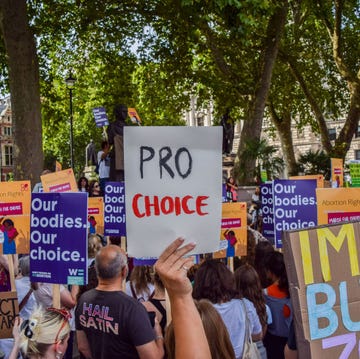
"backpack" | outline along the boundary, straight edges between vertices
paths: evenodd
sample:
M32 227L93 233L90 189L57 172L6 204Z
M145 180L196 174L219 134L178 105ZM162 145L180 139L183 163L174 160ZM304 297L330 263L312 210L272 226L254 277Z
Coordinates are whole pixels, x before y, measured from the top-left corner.
M100 163L104 160L102 158L96 165L94 172L97 174L99 174L99 167Z

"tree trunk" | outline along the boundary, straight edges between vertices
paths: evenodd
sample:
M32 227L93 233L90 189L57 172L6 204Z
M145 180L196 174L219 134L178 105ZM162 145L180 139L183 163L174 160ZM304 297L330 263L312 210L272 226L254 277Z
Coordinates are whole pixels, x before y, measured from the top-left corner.
M350 99L350 108L344 125L340 133L335 142L335 145L331 154L334 157L341 158L345 159L345 157L350 147L353 137L357 130L359 124L360 112L360 85L357 81L351 84L352 89Z
M270 114L272 122L275 126L280 138L281 146L286 166L287 176L296 175L298 174L298 168L297 163L295 158L291 128L291 113L283 113L281 117L277 115L271 103L269 106Z
M261 74L257 84L255 94L253 98L249 103L249 107L240 138L240 142L235 167L235 175L239 183L244 184L254 183L252 176L256 163L256 159L246 158L243 155L248 140L256 140L260 139L262 127L264 111L267 98L271 82L271 78L273 69L276 59L278 53L279 45L284 28L287 14L288 2L284 0L279 2L279 5L270 19L267 28L267 35L265 40L264 49L262 56Z
M25 0L0 0L0 26L4 40L8 63L13 125L14 137L14 146L13 150L14 158L14 176L15 180L23 180L29 179L34 183L38 178L43 168L42 135L42 130L40 106L39 68L34 37L29 25Z

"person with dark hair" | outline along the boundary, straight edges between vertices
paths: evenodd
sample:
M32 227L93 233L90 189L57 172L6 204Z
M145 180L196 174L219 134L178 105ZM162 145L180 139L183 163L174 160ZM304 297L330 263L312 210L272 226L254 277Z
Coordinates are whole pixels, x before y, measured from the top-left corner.
M131 272L130 276L130 280L126 282L126 294L141 302L146 301L154 294L154 286L152 282L152 279L150 270L150 266L144 265L142 266L135 266Z
M238 186L236 185L234 177L230 176L232 177L229 177L226 183L226 187L227 201L230 202L237 202L237 194Z
M288 339L290 326L292 319L292 310L289 292L289 287L283 255L282 253L275 251L268 254L265 260L265 269L272 284L264 290L266 303L270 308L272 315L272 322L269 326L264 340L264 344L267 351L268 359L284 359L284 348Z
M109 141L102 141L101 146L101 150L98 152L97 157L98 171L99 177L100 187L103 193L105 192L105 183L109 181L110 177L110 155L109 157L110 150L110 146L108 142Z
M257 243L255 247L255 254L254 267L257 272L259 276L262 287L263 288L267 288L271 283L271 282L267 276L267 274L265 268L265 260L268 254L274 252L274 248L270 242L266 241L260 241L262 242Z
M154 280L154 285L155 289L152 296L146 301L142 302L148 312L155 312L155 315L162 329L163 333L165 333L165 328L167 323L165 295L165 288L158 274L155 271L153 282Z
M264 295L258 275L255 269L249 264L246 264L239 267L234 273L235 277L235 284L240 298L245 298L253 303L259 318L262 328L262 332L264 336L267 329L267 325L271 324L272 320L270 308L266 304ZM267 357L265 348L261 339L255 343L257 346L262 359L266 359Z
M88 192L89 190L89 183L87 178L83 176L81 177L80 177L77 183L79 191L82 192Z
M245 298L239 300L235 287L234 276L232 272L227 268L225 264L217 260L205 260L201 265L196 273L194 282L193 297L198 300L203 299L209 300L217 310L222 318L228 330L236 358L242 357L245 338L246 316L248 317L252 338L255 341L262 339L262 330L256 310L253 304Z
M105 359L128 358L162 358L164 354L163 339L160 325L156 322L154 328L152 328L147 312L141 304L121 291L128 270L126 253L120 248L112 244L104 247L96 254L95 267L98 279L97 287L82 294L77 305L75 317L79 351L87 358Z
M16 252L16 246L15 239L18 235L18 231L17 230L14 226L14 224L13 220L9 219L0 218L0 230L3 234L3 254L15 254Z
M121 245L121 236L109 236L109 240L110 244L116 245L119 246Z
M110 177L111 181L119 182L124 181L124 158L123 137L124 127L126 124L126 119L128 116L128 106L121 104L114 107L114 113L115 121L110 124L107 131L108 139L109 144L113 146L113 149L111 153L110 170Z
M205 332L207 340L209 344L212 359L235 359L235 355L227 329L221 317L217 311L209 301L202 299L204 300L194 301L201 318ZM172 323L171 322L167 329L165 337L165 344L167 351L167 359L178 359L175 355L175 342L176 340Z
M89 197L100 197L102 196L102 192L100 186L99 181L94 180L90 182L89 187Z

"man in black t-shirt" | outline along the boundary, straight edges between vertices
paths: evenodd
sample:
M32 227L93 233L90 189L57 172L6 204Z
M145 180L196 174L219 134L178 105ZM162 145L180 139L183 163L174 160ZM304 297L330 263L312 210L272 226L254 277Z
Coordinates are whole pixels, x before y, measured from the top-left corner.
M141 304L121 291L123 281L127 274L127 259L125 254L119 246L109 245L101 249L95 260L95 266L99 283L97 287L84 293L80 298L76 310L75 315L78 345L79 351L87 358L99 359L118 358L124 359L143 358L156 359L164 356L163 339L160 326L156 323L155 328L152 328L147 312Z

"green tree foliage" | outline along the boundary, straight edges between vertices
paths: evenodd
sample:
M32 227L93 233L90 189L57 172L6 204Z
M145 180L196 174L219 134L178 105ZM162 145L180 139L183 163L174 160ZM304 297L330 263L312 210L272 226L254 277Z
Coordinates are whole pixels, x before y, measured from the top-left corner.
M328 154L321 150L314 151L310 150L300 156L298 161L299 165L299 171L306 175L323 174L325 179L329 181L331 174L331 160Z

